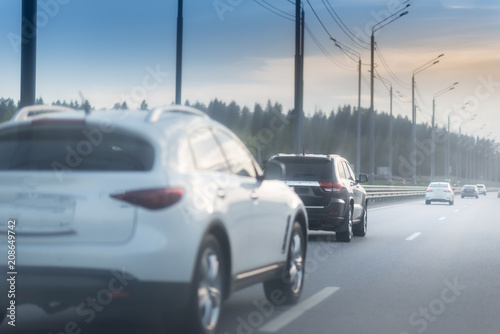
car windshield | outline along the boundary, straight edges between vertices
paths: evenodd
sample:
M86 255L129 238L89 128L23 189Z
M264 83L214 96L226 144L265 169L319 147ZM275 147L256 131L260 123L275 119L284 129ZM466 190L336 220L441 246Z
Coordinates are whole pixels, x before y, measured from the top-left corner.
M152 168L154 157L154 151L152 146L143 140L130 135L115 133L109 133L90 141L85 135L85 129L78 128L70 129L36 128L9 132L0 134L0 171L17 170L39 170L43 171L52 170L101 171L146 171Z
M331 160L327 159L322 159L298 157L279 157L275 159L285 164L286 169L285 180L332 180L333 176L333 169Z

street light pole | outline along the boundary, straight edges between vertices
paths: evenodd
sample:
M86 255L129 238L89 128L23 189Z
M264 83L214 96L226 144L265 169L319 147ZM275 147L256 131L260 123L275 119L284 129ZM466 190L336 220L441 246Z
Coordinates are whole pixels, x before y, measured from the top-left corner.
M390 101L390 110L389 131L389 184L392 185L392 179L393 173L392 175L393 157L393 89L392 84L393 83L388 80L384 79L379 75L377 75L377 78L389 85Z
M455 82L455 83L437 92L433 97L433 101L432 122L432 145L431 166L431 182L433 182L435 177L435 100L437 97L442 95L450 91L455 89L454 85L455 86L459 84L459 82Z
M340 42L333 38L331 39L335 44L341 50L352 59L353 58L347 54L350 54L358 58L358 105L357 126L356 163L356 174L359 175L361 171L361 84L362 76L361 78L362 70L362 65L361 58L360 54L353 49L346 45Z
M371 74L370 81L370 131L369 129L370 137L370 184L373 185L375 177L375 131L374 126L375 128L374 99L374 57L375 41L374 36L375 32L379 30L403 16L409 13L407 12L409 11L401 12L410 6L408 3L405 7L397 11L391 15L372 26L371 41L371 61L370 70Z
M441 53L439 56L431 60L420 66L413 71L412 78L412 155L416 156L416 116L415 95L415 75L438 63L439 63L438 57L439 58L445 55ZM415 187L417 184L416 176L417 172L417 165L416 161L411 161L413 159L410 159L412 166L412 183Z
M361 108L361 75L362 67L361 58L359 58L358 61L358 102L357 129L357 147L356 166L357 172L356 170L356 175L359 175L361 171Z

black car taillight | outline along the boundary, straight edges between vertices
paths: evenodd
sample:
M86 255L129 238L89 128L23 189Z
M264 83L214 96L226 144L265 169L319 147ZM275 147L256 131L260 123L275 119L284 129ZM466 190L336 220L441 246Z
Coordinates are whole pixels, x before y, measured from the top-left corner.
M342 184L337 182L319 182L319 183L321 187L325 192L329 192L340 193L342 188Z
M182 188L157 188L155 189L150 189L129 191L124 193L118 194L111 194L110 197L124 201L134 205L137 205L148 209L155 210L166 208L178 202L182 198L184 191Z

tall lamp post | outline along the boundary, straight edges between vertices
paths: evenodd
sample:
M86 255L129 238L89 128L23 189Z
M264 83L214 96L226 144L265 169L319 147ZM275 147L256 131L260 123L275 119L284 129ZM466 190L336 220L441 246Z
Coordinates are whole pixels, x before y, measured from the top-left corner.
M440 96L450 91L455 89L455 86L459 84L459 82L455 82L455 83L437 92L433 97L433 102L432 107L433 105L432 118L432 145L431 166L431 182L433 182L435 177L435 99Z
M375 171L375 131L374 126L375 121L374 108L374 53L375 43L374 36L375 32L379 30L403 16L409 13L407 11L403 11L411 5L407 4L405 7L397 11L383 20L377 23L372 27L371 41L371 75L370 86L371 84L370 93L370 184L373 185L374 183Z
M438 59L445 55L441 54L433 59L420 66L413 71L412 78L412 150L413 154L416 154L416 118L415 97L415 75L421 72L438 63L440 63ZM417 166L416 161L412 161L412 183L415 187L417 183L416 178L417 170Z
M361 171L360 166L361 168L361 109L360 111L361 105L361 77L362 65L361 58L360 54L353 49L346 45L340 42L333 38L331 38L335 45L344 52L349 53L358 58L358 101L357 132L356 167L356 174L359 175Z
M389 184L392 185L392 181L393 151L393 91L392 82L383 78L379 75L377 75L377 78L384 82L384 83L389 85L390 101L390 106L389 139Z

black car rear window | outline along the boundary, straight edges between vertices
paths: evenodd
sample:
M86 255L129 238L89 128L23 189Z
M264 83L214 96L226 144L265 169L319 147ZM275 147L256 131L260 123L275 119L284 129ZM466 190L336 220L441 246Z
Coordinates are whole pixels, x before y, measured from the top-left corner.
M152 168L154 160L154 148L144 140L128 134L113 133L103 133L98 129L70 128L39 127L41 128L32 128L20 129L0 134L0 171L13 170L67 170L90 171L146 171Z
M300 157L295 157L291 158L287 157L278 157L274 159L281 162L285 165L286 169L285 180L333 180L333 172L332 161L327 159L306 158Z

